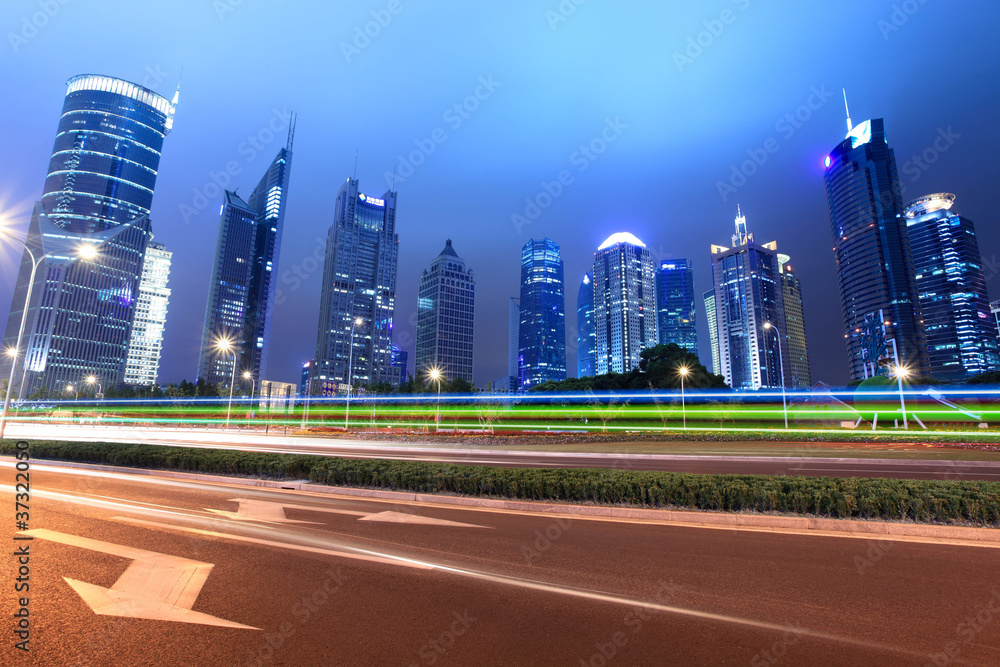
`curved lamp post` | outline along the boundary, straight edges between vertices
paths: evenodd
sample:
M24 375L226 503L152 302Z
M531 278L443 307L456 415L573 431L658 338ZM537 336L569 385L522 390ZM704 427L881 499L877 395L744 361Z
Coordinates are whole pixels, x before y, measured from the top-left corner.
M781 352L781 334L777 327L769 322L765 322L763 326L765 330L774 330L777 341L781 377L782 395L784 418L784 426L787 431L788 428L788 420L785 379L783 363L783 356Z
M221 339L216 342L216 349L221 353L231 353L233 360L232 374L225 426L225 430L228 430L230 422L233 392L235 381L236 359L236 353L235 348L231 340L227 339Z

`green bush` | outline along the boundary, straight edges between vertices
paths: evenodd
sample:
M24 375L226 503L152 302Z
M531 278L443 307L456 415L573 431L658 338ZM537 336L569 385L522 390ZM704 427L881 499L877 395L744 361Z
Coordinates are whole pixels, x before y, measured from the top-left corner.
M31 458L71 461L157 469L285 479L309 479L316 484L384 489L424 493L445 493L494 498L738 512L772 512L834 518L953 523L1000 527L1000 482L930 481L873 478L775 477L756 475L717 475L602 469L554 469L510 468L401 461L356 459L133 444L98 443L31 442ZM11 455L15 450L13 440L0 441L0 454Z

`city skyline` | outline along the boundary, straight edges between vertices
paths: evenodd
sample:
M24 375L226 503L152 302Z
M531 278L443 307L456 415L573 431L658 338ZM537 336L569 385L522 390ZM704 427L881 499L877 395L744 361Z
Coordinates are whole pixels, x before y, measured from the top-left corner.
M593 248L612 231L629 229L659 254L693 258L697 294L710 287L708 266L700 249L713 240L703 229L729 218L736 202L759 213L758 234L781 239L803 281L811 348L826 352L812 361L814 379L843 385L848 373L834 352L842 339L840 315L815 306L835 299L836 268L830 254L822 159L845 132L840 87L847 87L856 118L887 118L907 198L930 192L956 192L964 215L980 222L979 237L991 296L999 292L994 257L1000 236L989 224L995 168L984 148L995 142L997 130L986 120L991 98L972 82L995 75L997 64L957 53L947 66L957 76L949 105L916 107L885 88L879 79L833 57L842 48L876 61L910 82L945 72L943 62L899 47L951 25L961 25L970 52L987 41L986 20L968 21L968 10L925 5L900 28L883 33L878 22L889 20L889 7L859 4L850 12L857 31L835 38L822 28L843 16L844 7L816 9L795 32L804 36L811 26L819 41L793 37L786 52L809 57L777 80L777 54L747 51L746 40L763 26L784 19L772 8L749 6L703 54L679 70L673 57L704 29L707 9L673 8L664 24L659 7L629 8L616 16L607 8L587 7L553 30L539 4L521 28L508 13L495 8L475 9L514 33L572 40L600 25L611 32L645 14L670 29L659 38L647 79L666 85L637 87L632 76L617 84L599 58L574 50L552 63L568 86L594 80L603 92L583 93L559 126L497 131L505 117L536 118L539 103L562 108L545 72L535 74L510 53L471 48L472 57L450 76L431 82L406 109L391 109L375 85L389 55L423 42L446 8L399 14L389 32L348 62L333 46L332 69L357 96L355 104L337 108L335 121L352 131L324 137L327 96L275 76L266 87L248 75L216 74L223 63L207 43L188 52L177 128L167 144L153 212L157 235L175 254L172 303L191 305L172 310L167 326L161 383L190 379L199 348L203 310L219 195L204 198L228 179L230 189L263 166L283 140L292 110L300 111L296 195L290 207L279 280L275 340L282 341L271 377L295 381L314 344L300 323L314 317L322 273L314 268L316 239L331 222L324 212L323 184L352 169L356 150L359 154L358 176L385 189L395 166L409 224L401 230L397 332L415 334L416 282L426 260L447 236L454 238L481 280L483 303L502 304L482 309L476 323L479 349L504 349L507 331L503 295L517 285L517 267L489 261L493 253L513 253L531 236L548 236L562 245L571 304ZM71 6L17 53L8 49L10 84L21 104L11 110L10 148L24 157L16 171L5 171L4 215L23 231L38 190L64 80L85 70L134 80L170 97L184 64L168 45L183 23L172 15L150 34L125 38L137 64L123 63L120 52L91 53L78 65L66 66L78 25L100 26ZM226 34L255 25L287 25L281 10L241 6L221 20L209 9L193 6L196 34ZM267 73L291 67L304 56L301 47L282 38L283 49L269 55L247 54L248 64L268 61ZM338 39L347 40L368 14L339 8L318 10L329 23L346 26ZM506 359L477 357L476 382L481 385L505 374ZM654 54L636 38L608 65ZM514 227L511 214L525 215L526 198L544 206L528 227ZM641 206L634 194L667 183L666 196ZM657 90L672 86L690 101L685 111ZM578 149L603 135L616 138L600 153ZM752 161L770 137L779 145L762 165ZM699 322L699 357L708 361L707 326ZM459 41L468 48L482 38L475 27ZM447 141L426 144L434 127L441 126ZM420 55L404 65L413 74L428 62ZM682 154L689 163L683 171L673 167ZM557 180L562 170L570 171L570 185ZM718 183L737 188L723 198ZM12 290L13 272L8 265L6 293ZM396 93L407 95L418 89L410 84ZM575 369L575 350L569 350L568 366Z

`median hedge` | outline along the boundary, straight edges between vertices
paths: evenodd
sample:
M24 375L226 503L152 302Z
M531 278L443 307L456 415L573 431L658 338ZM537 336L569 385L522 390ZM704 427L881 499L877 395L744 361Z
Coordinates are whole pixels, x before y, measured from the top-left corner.
M497 498L737 512L762 512L840 518L951 523L1000 526L1000 483L971 481L921 481L917 480L740 475L717 475L601 469L553 469L509 468L402 461L355 459L132 444L96 443L31 442L31 458L61 460L160 469L288 479L309 478L313 483L428 493L447 493ZM11 455L15 449L11 440L0 442L0 454Z

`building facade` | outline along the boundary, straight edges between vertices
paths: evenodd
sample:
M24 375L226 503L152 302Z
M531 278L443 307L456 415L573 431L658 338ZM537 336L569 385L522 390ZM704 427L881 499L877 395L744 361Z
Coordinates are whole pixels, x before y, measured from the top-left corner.
M698 347L693 273L690 261L683 259L662 261L656 275L657 312L659 344L673 343L697 355Z
M507 375L495 383L496 387L504 391L517 391L519 387L519 369L521 364L519 351L521 311L518 298L510 297L508 304L508 339L507 362Z
M458 255L449 238L443 250L434 260L428 270L424 270L419 283L415 372L425 374L432 369L438 368L446 382L458 378L473 382L474 323L475 307L475 282L473 272Z
M519 334L519 362L518 377L520 387L526 390L549 381L562 381L566 379L565 310L564 270L559 246L552 240L545 238L540 240L529 240L522 249L521 260L521 282L519 306L520 313Z
M711 367L710 369L713 374L721 374L721 364L719 356L719 336L715 289L707 291L703 294L703 298L709 335L709 340L711 351Z
M628 373L640 363L642 350L656 346L658 342L654 266L649 252L639 239L627 232L611 235L597 250L593 267L595 350L595 371L597 375L612 373Z
M150 241L147 245L131 334L123 383L130 386L152 386L157 384L159 365L162 352L162 345L171 290L168 286L172 255L161 242Z
M591 377L596 375L596 332L594 326L594 289L591 274L584 274L578 293L577 306L577 348L578 360L577 369L578 377Z
M123 382L146 246L152 235L149 216L164 138L172 127L177 98L172 101L136 84L107 76L83 75L70 78L41 200L34 209L26 243L37 255L52 253L38 268L27 315L23 344L18 358L26 360L21 391L24 395L41 388L56 392L90 374L98 377L106 388ZM15 349L31 271L31 260L24 253L4 338L4 348ZM100 251L91 260L76 259L71 252L58 252L66 244L96 246ZM11 362L5 355L3 365Z
M765 323L783 327L785 320L782 285L775 243L757 244L748 230L745 217L740 213L736 219L736 233L732 238L732 248L715 245L711 247L718 343L719 368L715 369L732 389L750 391L765 388L779 388L783 386L781 368L785 369L784 386L790 386L790 364L787 354L788 346L780 344L779 335L787 335L785 331L777 332L773 327L765 328Z
M313 370L321 379L339 384L366 385L380 383L399 384L399 369L392 366L392 334L395 300L399 240L395 230L397 193L388 191L378 198L360 192L358 179L348 179L336 195L334 222L328 231L322 288L315 363Z
M779 264L785 319L781 333L787 343L787 355L790 362L787 372L790 387L808 388L812 387L801 286L800 282L794 272L788 255L777 254Z
M910 249L903 212L897 168L893 150L889 147L882 119L872 119L850 128L848 135L826 158L825 180L851 374L853 380L864 379L866 371L861 336L865 318L882 309L889 324L889 336L896 340L901 363L917 374L927 374L928 361Z
M1000 362L993 318L987 294L983 267L973 222L951 211L956 198L954 194L940 193L920 198L906 205L904 217L911 248L914 272L926 340L930 375L941 380L962 380L976 374L1000 370Z

